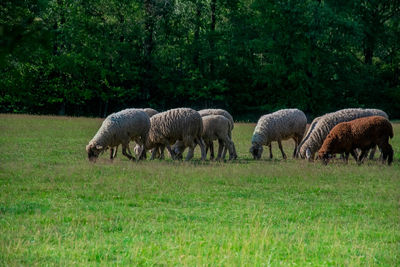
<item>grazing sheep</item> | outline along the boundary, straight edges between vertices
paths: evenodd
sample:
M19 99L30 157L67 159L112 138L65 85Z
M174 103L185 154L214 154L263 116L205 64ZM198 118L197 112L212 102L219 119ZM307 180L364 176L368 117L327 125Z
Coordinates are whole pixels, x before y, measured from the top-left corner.
M281 140L285 140L293 138L295 142L295 147L293 157L296 157L297 146L302 138L307 124L307 120L305 114L301 111L297 109L283 109L270 114L265 115L260 118L254 131L252 139L252 145L249 152L253 155L254 159L260 159L263 151L263 145L269 146L270 152L270 158L273 158L271 142L273 141L277 141L283 157L285 159L287 159L282 147Z
M202 117L210 115L221 115L228 119L230 124L229 138L232 139L232 136L231 131L233 130L234 126L234 122L233 118L230 113L223 109L205 109L198 111L199 113ZM227 149L227 147L224 147L222 152L222 157L224 160L226 155ZM234 153L236 156L236 149L234 144L233 145ZM218 155L219 159L221 156L221 155ZM212 144L212 150L213 148L213 142Z
M151 125L145 144L146 150L156 148L156 149L160 148L162 152L166 146L173 159L175 159L175 155L169 146L179 140L183 142L184 147L189 147L189 151L185 160L190 160L194 154L194 148L196 144L199 144L201 151L201 157L203 161L205 158L205 147L201 136L203 129L202 120L200 114L195 110L188 108L176 108L155 115L150 119ZM151 158L151 159L155 159L155 151L154 149ZM164 156L161 153L161 158Z
M224 116L227 120L228 118L230 128L229 133L229 138L232 139L231 132L232 131L234 127L234 123L233 118L230 113L223 109L205 109L198 111L199 113L202 117L210 115L219 115ZM182 153L185 151L181 150L183 145L178 141L178 142L173 145L172 149L178 151L177 157L182 158ZM222 151L219 148L220 153L217 157L217 158L221 158L221 154L223 159L225 159L226 153L228 148L224 146ZM210 150L214 151L213 143L211 143L211 145ZM236 151L235 146L233 143L234 155L236 155Z
M159 112L151 108L145 108L143 109L139 109L145 112L149 117L150 118L154 115L158 113ZM114 147L111 147L110 150L111 153L113 154L109 156L111 159L115 158L117 154L118 146ZM143 150L141 149L139 144L136 144L136 145L134 149L135 154L138 155L139 151ZM145 153L143 153L140 159L145 159Z
M122 144L122 153L130 159L134 159L129 148L129 142L132 140L136 141L138 144L143 145L150 127L150 120L148 115L144 111L137 109L126 109L119 112L109 115L103 122L100 128L96 134L86 147L86 150L90 161L95 161L100 154L106 149L111 148L110 159L115 157L117 149L114 152L114 147L118 147L119 144Z
M324 141L321 148L318 153L319 158L323 160L325 164L327 164L331 155L337 153L346 153L346 163L350 152L358 163L361 164L369 149L377 145L381 149L383 156L383 163L388 159L388 166L393 162L393 150L389 142L389 138L393 138L393 129L391 123L386 118L379 116L371 116L353 120L348 122L343 122L336 125L330 132ZM361 149L361 154L357 157L354 149Z
M209 115L202 117L203 128L202 137L205 143L206 147L206 154L209 147L210 151L210 160L214 159L214 149L212 144L214 140L218 140L219 144L219 149L218 153L217 160L221 159L221 153L223 148L227 147L230 155L229 160L238 158L234 149L234 145L229 135L231 127L230 122L226 117L219 115ZM174 153L179 157L181 157L184 147L182 142L177 142L173 147Z
M227 111L223 109L213 109L209 108L211 109L203 109L199 111L200 115L203 117L209 115L219 115L223 116L228 119L230 124L231 128L229 132L229 138L232 139L232 131L235 126L235 123L231 114ZM227 147L224 147L222 151L222 157L224 159L225 159L226 151L227 151ZM233 144L234 155L235 154L236 156L236 151L235 144ZM214 143L211 143L213 151L214 151ZM219 159L221 156L221 155L218 155ZM218 146L218 151L220 151L219 147Z
M350 121L359 118L377 115L382 117L388 118L387 114L381 110L377 109L369 109L354 108L350 109L344 109L331 113L326 114L320 117L313 128L310 127L309 133L307 133L301 143L301 146L299 146L298 153L301 158L306 158L310 160L314 159L314 154L318 151L326 137L332 128L338 124L338 123Z

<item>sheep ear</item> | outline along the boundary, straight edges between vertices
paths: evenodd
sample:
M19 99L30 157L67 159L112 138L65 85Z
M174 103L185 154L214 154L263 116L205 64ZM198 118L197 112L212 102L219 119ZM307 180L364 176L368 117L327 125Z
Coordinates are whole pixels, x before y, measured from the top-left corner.
M90 148L90 145L87 145L85 149L86 149L86 152L89 152Z
M306 158L309 159L311 158L311 152L309 148L307 148L306 151Z
M102 150L103 148L104 147L100 145L96 145L96 149L98 150Z

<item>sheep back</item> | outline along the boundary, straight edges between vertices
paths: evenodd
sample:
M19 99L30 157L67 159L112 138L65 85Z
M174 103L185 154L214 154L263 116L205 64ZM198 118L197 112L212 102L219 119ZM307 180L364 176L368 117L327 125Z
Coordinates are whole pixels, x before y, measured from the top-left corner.
M208 115L202 117L203 129L202 136L205 141L207 140L212 141L217 139L222 136L229 136L229 133L231 125L230 120L225 117L221 115Z
M283 109L270 114L264 115L259 119L255 128L252 139L252 143L258 145L269 145L271 141L284 140L294 137L296 135L300 136L300 140L304 133L307 124L307 120L305 114L301 111L297 109Z
M234 122L233 118L230 113L223 109L204 109L197 112L199 112L199 113L202 117L210 115L219 115L223 116L229 120L231 128L231 131L234 127Z
M159 113L150 118L151 125L146 143L146 148L150 149L154 147L158 144L163 144L167 143L172 144L178 140L189 141L193 141L194 138L199 137L201 138L201 135L203 130L202 119L199 113L193 109L187 108L176 108L163 112Z

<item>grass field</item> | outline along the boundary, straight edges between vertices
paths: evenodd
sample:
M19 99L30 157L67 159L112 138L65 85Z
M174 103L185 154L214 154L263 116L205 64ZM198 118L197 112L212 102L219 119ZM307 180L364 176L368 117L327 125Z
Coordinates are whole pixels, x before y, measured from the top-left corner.
M154 161L130 162L119 153L114 163L109 162L107 154L103 154L96 164L89 164L84 147L101 125L101 119L15 115L3 115L0 121L0 265L58 265L71 266L111 265L262 266L330 266L399 266L400 260L400 124L395 124L395 137L391 142L395 151L395 160L391 167L371 160L358 167L352 159L347 166L339 161L324 167L320 162L310 163L300 160L282 160L276 144L274 144L274 160L268 160L265 148L262 161L253 161L248 152L254 124L236 124L232 135L240 158L234 162L200 162L198 153L193 162ZM286 154L291 155L293 148L292 140L284 143Z

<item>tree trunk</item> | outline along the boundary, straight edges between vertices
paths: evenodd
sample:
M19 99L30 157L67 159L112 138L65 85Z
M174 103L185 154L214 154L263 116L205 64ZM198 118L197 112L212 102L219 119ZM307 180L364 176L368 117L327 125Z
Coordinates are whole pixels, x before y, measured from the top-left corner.
M372 60L374 51L374 47L375 41L373 36L372 36L368 33L367 32L364 41L364 63L368 65L372 65Z

